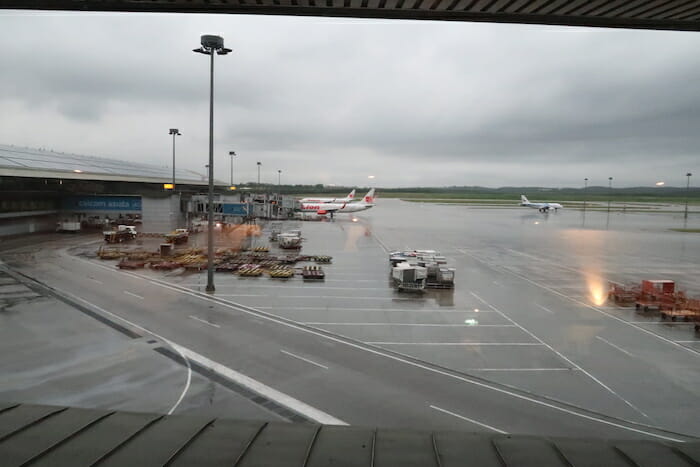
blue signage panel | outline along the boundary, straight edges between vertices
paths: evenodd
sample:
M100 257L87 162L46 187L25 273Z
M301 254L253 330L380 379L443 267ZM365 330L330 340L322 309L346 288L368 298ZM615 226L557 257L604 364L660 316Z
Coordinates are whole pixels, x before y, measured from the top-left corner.
M70 196L62 199L62 209L70 211L141 211L142 205L140 196Z
M248 216L248 204L244 203L222 203L222 211L224 215L244 216Z

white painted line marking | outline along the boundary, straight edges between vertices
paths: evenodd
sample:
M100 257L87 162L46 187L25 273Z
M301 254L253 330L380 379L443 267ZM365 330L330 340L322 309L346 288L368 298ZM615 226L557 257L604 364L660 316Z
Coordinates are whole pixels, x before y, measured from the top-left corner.
M678 340L676 341L673 342L682 343L700 343L700 340Z
M186 348L180 346L180 350L190 359L202 365L255 392L275 401L280 404L296 412L304 415L321 424L340 425L348 425L343 421L336 418L288 395L274 389L264 384L245 375L209 359Z
M645 329L637 325L633 322L627 321L623 319L605 311L599 307L593 306L580 300L568 296L552 288L534 281L525 276L505 268L496 268L488 262L463 249L457 249L462 253L486 265L497 272L500 271L510 274L534 285L573 302L598 312L610 318L631 326L636 329L661 340L676 346L676 347L700 356L700 352L688 347L676 343L672 340L664 337L654 332Z
M483 427L501 434L508 434L507 432L496 428L492 426L461 415L433 405L428 406L433 409L447 414L474 424Z
M173 413L183 400L191 385L192 371L190 362L184 353L171 341L156 333L134 323L122 317L104 309L82 298L54 287L54 289L65 295L70 297L74 300L80 301L97 310L107 315L122 321L135 328L145 332L161 340L166 343L176 351L181 357L185 363L187 368L187 374L185 386L178 399L167 413L169 416Z
M169 290L210 302L262 319L300 331L334 342L408 365L429 372L487 389L557 411L588 420L614 427L619 429L649 436L654 438L677 442L686 442L682 439L667 436L631 426L626 426L616 422L572 410L505 389L464 377L399 356L386 353L380 350L367 347L345 340L317 332L311 329L298 326L290 322L282 320L263 311L233 302L215 300L200 293L191 292L186 289L177 287L171 283L129 272L114 270L103 265L97 264L82 258L77 259L94 267L100 268L111 273L129 276L141 281L146 280L153 284ZM66 251L61 249L62 254L67 255ZM79 298L67 293L72 297Z
M628 321L626 322L634 324L651 325L674 325L672 326L682 325L691 326L695 324L696 323L691 322L665 321Z
M366 344L377 345L410 345L433 346L542 346L547 344L537 343L504 343L482 342L365 342Z
M272 297L276 298L278 297L274 296L266 294L226 294L228 295L217 294L217 296L236 297ZM206 286L201 286L204 287ZM196 292L198 291L193 291Z
M189 361L191 360L253 391L277 402L282 405L306 416L321 424L347 425L347 423L276 390L262 383L225 366L211 360L189 349L174 343L157 334L122 317L106 310L82 298L61 290L55 289L75 300L78 300L104 313L152 335L166 342L182 356L188 367L188 377L186 387L179 399L168 414L172 413L182 400L190 385L191 379L191 368Z
M212 323L208 321L192 315L190 315L189 318L193 319L208 325L216 328L220 328L221 326L217 324Z
M495 313L495 310L481 310L478 312L471 310L440 309L436 310L416 309L405 309L383 308L355 308L333 307L298 307L276 306L257 306L256 309L267 310L311 311L325 311L336 312L340 311L344 312L349 311L357 312L366 311L374 311L397 312L407 313L409 312L422 313Z
M103 284L103 282L94 278L90 277L88 277L88 279L95 282L99 284Z
M546 346L550 350L566 362L581 371L587 376L609 392L617 397L624 402L630 407L647 418L650 418L646 414L630 402L618 394L611 388L587 371L548 344L543 341L533 333L517 323L501 311L473 292L469 293L486 305L495 310L504 318L516 325L524 332L531 336L534 339Z
M304 361L308 363L327 370L330 369L326 366L318 363L292 353L281 349L280 352L290 356L297 359Z
M256 296L273 298L278 299L340 299L363 300L379 300L402 301L420 301L420 299L413 298L385 297L371 297L355 296L311 295L275 295L271 294L257 295L222 294L221 294L217 294L218 297L254 297Z
M245 289L251 289L255 288L283 290L350 290L355 291L359 290L362 291L371 290L392 291L389 287L378 288L362 287L345 287L323 286L315 286L307 285L302 282L295 281L292 286L280 284L276 285L251 285L245 284ZM229 288L228 284L223 286L216 286L221 289ZM238 284L237 287L241 287Z
M597 339L607 344L624 353L628 355L629 356L634 357L634 355L618 346L600 336L596 336Z
M536 303L535 305L547 312L551 314L554 314L554 312L550 309L542 305Z
M512 372L518 371L522 372L533 371L581 371L575 368L469 368L464 371L505 371Z
M345 326L405 326L428 327L460 327L464 328L473 327L516 327L511 324L473 324L475 325L457 323L455 324L448 324L440 323L436 324L414 323L387 323L365 322L305 322L302 324L313 325L322 325Z
M142 300L144 299L144 297L130 292L128 291L124 291L125 294L129 295Z

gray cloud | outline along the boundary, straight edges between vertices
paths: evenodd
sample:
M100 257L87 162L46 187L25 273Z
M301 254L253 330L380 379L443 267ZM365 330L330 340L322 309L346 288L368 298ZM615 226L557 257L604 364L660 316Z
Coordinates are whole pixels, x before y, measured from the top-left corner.
M0 50L0 141L168 165L171 148L167 128L179 127L184 135L178 139L178 164L201 172L206 161L208 128L208 58L191 52L202 33L222 34L235 53L216 59L216 177L228 179L228 150L237 150L237 179L253 180L256 175L255 161L263 161L264 179L276 183L276 170L282 168L285 182L364 185L372 172L380 185L578 185L583 177L615 172L621 185L649 184L660 177L682 184L684 171L696 169L700 144L700 65L695 58L700 48L700 35L689 33L500 25L240 16L31 14L7 12L0 14L0 30L15 46Z

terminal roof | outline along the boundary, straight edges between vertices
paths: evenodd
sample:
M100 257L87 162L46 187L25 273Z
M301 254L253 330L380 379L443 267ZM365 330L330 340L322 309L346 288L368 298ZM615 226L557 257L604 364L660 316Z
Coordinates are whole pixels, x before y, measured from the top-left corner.
M219 1L199 0L4 0L0 8L97 11L213 13L296 15L433 20L469 21L630 28L700 31L700 3L696 0L223 0Z
M91 156L57 152L52 150L35 149L6 145L0 145L0 175L7 176L46 178L79 179L92 180L165 183L172 182L172 167L162 167L154 165ZM191 184L206 184L206 177L193 171L181 169L176 169L176 182Z

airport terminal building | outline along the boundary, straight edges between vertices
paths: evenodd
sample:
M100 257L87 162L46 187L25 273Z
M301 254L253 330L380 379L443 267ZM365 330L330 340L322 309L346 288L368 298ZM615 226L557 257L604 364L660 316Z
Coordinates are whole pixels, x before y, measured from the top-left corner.
M205 176L188 170L176 169L174 189L165 185L174 183L172 168L83 155L70 154L47 150L0 145L0 237L38 232L56 231L63 225L79 225L83 229L109 228L117 224L137 225L139 231L147 233L166 233L176 228L190 227L205 215L207 210L207 180ZM229 185L215 180L215 205L216 219L223 222L238 223L257 218L282 218L290 216L295 207L294 198L273 193L232 192Z

